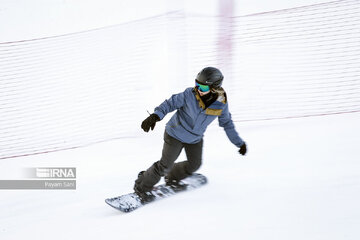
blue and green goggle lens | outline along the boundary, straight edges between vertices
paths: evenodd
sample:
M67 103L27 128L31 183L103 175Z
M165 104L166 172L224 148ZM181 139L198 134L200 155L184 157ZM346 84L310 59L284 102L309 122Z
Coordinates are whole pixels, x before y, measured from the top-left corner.
M196 81L195 82L197 88L198 86L198 89L202 92L206 92L210 90L210 86L201 84Z

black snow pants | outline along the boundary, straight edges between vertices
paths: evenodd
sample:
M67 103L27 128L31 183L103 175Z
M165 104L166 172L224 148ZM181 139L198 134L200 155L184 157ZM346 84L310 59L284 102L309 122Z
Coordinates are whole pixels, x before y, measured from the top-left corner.
M135 182L134 188L142 192L150 191L154 185L160 181L161 177L167 175L168 178L174 180L181 180L189 176L194 172L200 168L202 161L202 156L203 138L200 142L193 144L189 144L183 143L167 134L165 130L164 137L164 142L161 159L155 163L142 174L138 178ZM175 164L174 163L180 154L183 148L185 148L186 155L187 157L187 161L179 162Z

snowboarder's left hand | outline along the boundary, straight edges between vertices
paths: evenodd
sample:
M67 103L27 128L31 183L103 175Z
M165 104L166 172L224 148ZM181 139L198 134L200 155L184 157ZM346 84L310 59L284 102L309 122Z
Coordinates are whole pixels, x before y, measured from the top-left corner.
M244 144L240 147L239 152L241 155L245 155L247 151L247 147L245 141Z

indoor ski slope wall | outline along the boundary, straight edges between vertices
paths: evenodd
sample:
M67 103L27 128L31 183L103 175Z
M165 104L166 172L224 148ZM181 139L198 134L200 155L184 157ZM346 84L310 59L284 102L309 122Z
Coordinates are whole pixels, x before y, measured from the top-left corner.
M174 12L124 24L82 32L38 39L0 43L0 158L13 157L76 147L117 138L137 136L140 132L139 124L154 107L172 94L192 85L197 72L207 65L217 66L223 69L225 77L224 87L227 91L233 118L236 122L335 114L360 111L360 0L344 0L303 7L237 17L211 17ZM218 40L227 39L228 59L221 58L222 42ZM225 32L222 26L228 26Z

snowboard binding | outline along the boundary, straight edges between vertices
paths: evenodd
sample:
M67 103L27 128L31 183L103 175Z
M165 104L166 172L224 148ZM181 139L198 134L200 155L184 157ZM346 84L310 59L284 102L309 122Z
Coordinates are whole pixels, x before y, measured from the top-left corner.
M173 179L172 179L167 176L166 175L165 180L166 186L168 186L176 192L185 190L187 188L188 184L185 183L180 180L181 181Z

